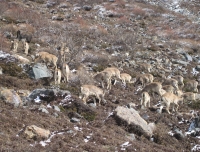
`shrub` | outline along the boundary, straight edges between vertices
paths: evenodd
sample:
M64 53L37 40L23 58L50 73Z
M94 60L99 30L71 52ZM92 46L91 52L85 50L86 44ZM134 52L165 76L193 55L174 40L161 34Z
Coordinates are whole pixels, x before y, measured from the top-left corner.
M2 64L1 62L0 66L2 67L3 71L3 73L8 74L8 75L20 78L24 78L22 79L27 78L28 78L28 75L25 73L24 73L22 68L20 67L15 63L10 63Z

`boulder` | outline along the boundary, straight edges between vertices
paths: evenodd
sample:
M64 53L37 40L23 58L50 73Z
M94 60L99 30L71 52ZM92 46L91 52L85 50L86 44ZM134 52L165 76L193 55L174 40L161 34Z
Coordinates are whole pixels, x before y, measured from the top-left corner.
M45 64L37 63L28 71L30 72L28 72L30 77L34 79L44 78L48 77L52 77L53 76L51 71L49 70Z
M0 91L0 98L7 103L13 104L15 107L21 106L22 105L22 101L20 97L15 91L16 90L12 89L1 88Z
M115 110L114 115L115 113L115 117L119 122L120 124L122 121L123 125L124 123L128 126L129 130L129 132L133 132L139 134L139 135L143 134L148 137L151 137L153 134L154 129L155 131L155 125L154 123L150 123L148 124L139 114L136 110L132 108L130 109L120 106L118 106Z
M196 116L190 124L189 129L188 128L189 134L191 134L193 136L199 136L200 134L200 120L199 116Z
M48 130L46 130L42 128L38 127L34 125L30 125L32 126L28 126L26 127L24 132L27 137L27 138L31 139L34 138L38 138L47 139L50 135L50 131Z
M55 98L61 96L59 97L63 97L65 95L69 95L70 93L69 91L56 89L46 89L42 88L44 89L36 89L31 92L28 97L29 102L30 101L34 101L34 99L39 98L41 100L49 102L54 100Z

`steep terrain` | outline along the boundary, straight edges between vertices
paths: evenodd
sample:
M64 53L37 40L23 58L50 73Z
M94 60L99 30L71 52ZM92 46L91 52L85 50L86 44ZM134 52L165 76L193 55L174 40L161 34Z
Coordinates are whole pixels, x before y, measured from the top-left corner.
M170 106L171 115L167 113L165 109L159 114L160 99L159 95L151 96L151 106L147 108L140 106L141 90L140 84L122 84L120 80L109 90L105 89L105 103L94 105L91 97L85 106L79 97L81 84L92 84L100 86L94 79L94 75L107 67L114 66L118 68L121 73L125 72L132 76L133 81L141 74L148 73L153 74L155 82L163 82L165 78L180 75L184 78L184 87L180 88L185 92L192 92L186 85L190 80L200 81L200 25L199 16L200 4L198 0L184 1L129 0L28 0L0 0L0 72L0 88L0 151L49 151L80 151L97 152L114 151L163 152L200 151L199 134L200 122L199 118L200 98L199 92L196 92L196 101L186 101L179 106L178 112L173 112ZM35 79L31 77L30 70L34 65L34 59L37 52L45 51L58 56L62 43L66 43L69 50L66 54L65 60L71 70L70 81L56 86L53 78L47 78ZM152 136L146 136L141 130L118 118L115 111L117 107L127 108L127 112L135 109L147 123L155 123L156 127ZM11 48L19 30L24 34L33 36L29 45L29 56L25 56L23 46L20 42L16 53ZM36 136L31 138L24 132L29 125L35 125L51 132L48 138ZM3 92L7 89L12 89L12 99L6 101ZM17 54L31 61L25 65L15 56ZM18 105L22 99L22 105ZM19 99L15 92L19 94ZM14 105L11 101L15 101Z

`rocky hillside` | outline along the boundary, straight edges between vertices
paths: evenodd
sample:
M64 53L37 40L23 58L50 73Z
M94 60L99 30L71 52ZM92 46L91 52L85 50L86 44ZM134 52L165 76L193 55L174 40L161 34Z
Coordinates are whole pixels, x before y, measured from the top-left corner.
M0 106L0 151L73 151L96 152L115 151L161 152L200 151L200 145L199 141L200 129L199 111L200 105L199 81L200 61L200 4L198 0L187 1L183 0L170 1L148 0L72 0L0 0ZM44 64L38 54L43 51L59 58L56 66L61 67L63 62L69 66L70 72L68 82L64 82L62 77L60 85L54 82L54 65L50 63ZM101 101L93 96L89 96L85 105L81 98L81 89L82 85L93 85L98 87L103 91L105 102ZM113 66L120 71L122 79L124 72L131 77L131 83L125 83L115 77L105 83L104 89L101 84L101 80L108 77L110 73L100 71ZM171 91L170 98L166 97L167 101L171 99L173 93L178 100L178 110L173 110L173 102L169 108L169 114L164 103L164 96ZM142 92L147 91L150 96L150 106L141 105ZM154 91L152 84L161 84L162 89ZM111 80L111 89L105 88ZM96 77L100 73L105 73L104 77ZM61 56L63 50L65 56ZM93 103L95 98L97 104ZM159 109L164 106L162 110Z

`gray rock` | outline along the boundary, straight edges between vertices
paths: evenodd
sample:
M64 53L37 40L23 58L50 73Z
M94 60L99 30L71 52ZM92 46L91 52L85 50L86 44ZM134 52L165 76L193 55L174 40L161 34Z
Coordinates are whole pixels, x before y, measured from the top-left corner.
M129 126L130 130L131 131L141 134L141 133L148 137L151 137L153 134L154 129L155 131L155 124L153 123L149 123L149 124L141 117L137 111L132 108L130 109L124 107L118 106L115 110L115 112L114 113L117 119L117 120L121 120L123 122L127 122L125 123Z
M63 3L59 5L58 8L68 8L70 6L66 3Z
M187 61L193 61L192 57L187 53L183 53L183 54Z
M196 68L197 71L200 71L200 65L197 65Z
M49 70L45 64L37 63L28 71L30 77L36 79L42 78L51 77L53 76L51 71Z
M129 140L133 141L136 140L135 135L131 133L132 134L130 134L126 136Z
M92 8L92 6L88 5L84 5L83 8L85 11L90 11Z
M38 110L44 113L49 114L48 110L43 107L40 107Z
M180 64L186 66L190 63L189 62L181 61L183 60L172 59L172 63L176 64Z
M57 4L56 0L48 0L46 6L47 8L52 7Z
M126 106L129 108L135 108L136 106L136 104L134 103L130 103Z
M56 112L52 114L56 117L60 116L56 113Z
M80 119L74 118L75 117L71 118L71 120L70 121L75 123L80 122Z
M179 54L182 54L185 58L187 61L193 61L192 57L186 52L188 51L181 48L180 48L175 51Z
M178 139L178 140L184 138L186 136L181 132L183 131L178 128L175 128L174 131L174 137Z
M52 20L63 21L64 19L64 17L58 15L56 16L52 16Z
M60 108L59 107L54 105L53 108L55 110L59 112L60 112Z
M69 130L68 129L67 133L71 134L75 132L73 130Z
M29 102L30 101L34 101L34 99L37 99L35 98L40 97L40 99L46 101L50 101L54 100L56 96L60 96L69 95L70 93L69 91L65 90L61 90L57 89L59 90L53 89L46 89L42 88L44 89L36 89L31 92L28 97Z
M96 108L96 104L92 103L89 103L88 105L93 108Z

